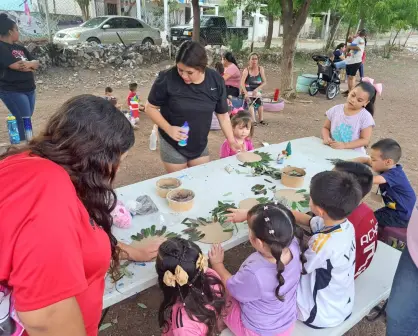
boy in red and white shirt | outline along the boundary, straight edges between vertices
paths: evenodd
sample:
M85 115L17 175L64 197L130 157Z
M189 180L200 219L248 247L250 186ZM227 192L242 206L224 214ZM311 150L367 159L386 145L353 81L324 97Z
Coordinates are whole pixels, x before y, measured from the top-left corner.
M353 225L355 229L356 249L356 257L355 278L356 278L369 267L375 252L377 246L378 230L378 223L372 209L366 204L362 202L347 218ZM336 163L334 170L346 172L353 175L359 183L362 189L363 194L363 198L370 192L373 184L373 172L365 165L357 162L341 161Z

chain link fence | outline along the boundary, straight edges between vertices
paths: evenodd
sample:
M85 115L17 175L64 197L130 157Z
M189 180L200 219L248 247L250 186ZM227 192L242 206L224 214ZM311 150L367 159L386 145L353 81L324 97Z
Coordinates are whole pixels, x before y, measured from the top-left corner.
M83 21L82 11L76 0L0 0L0 13L5 13L18 24L22 41L35 40L51 40L53 35L59 30L80 25Z

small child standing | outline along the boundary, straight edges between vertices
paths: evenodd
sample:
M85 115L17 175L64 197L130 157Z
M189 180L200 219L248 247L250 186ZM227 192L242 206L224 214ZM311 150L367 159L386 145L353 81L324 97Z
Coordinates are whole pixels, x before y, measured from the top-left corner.
M365 147L369 145L370 140L375 123L373 118L374 112L374 105L376 97L376 90L372 84L365 82L361 82L349 94L345 104L337 105L326 112L326 120L321 132L324 144L330 146L335 149L353 149L366 154Z
M307 274L302 275L297 294L297 299L299 314L298 319L313 328L325 328L338 326L342 323L351 315L354 302L354 283L356 248L355 234L354 227L346 217L358 206L362 198L361 188L357 181L349 174L337 171L325 171L314 176L311 181L310 192L310 207L316 218L293 210L297 222L309 229L313 234L308 243L309 247L305 253L307 261L305 265Z
M132 113L132 117L137 121L139 120L139 115L140 117L139 111L144 111L145 108L144 105L139 103L140 100L137 94L138 83L130 83L129 86L130 93L128 94L127 101L128 106ZM132 106L132 101L136 101L138 106L136 107Z
M356 278L369 267L375 253L377 245L378 231L378 227L377 220L373 211L366 203L362 202L357 207L347 218L354 225L356 240L356 259L355 278ZM362 192L362 200L370 192L373 185L373 174L369 167L361 163L349 161L341 161L336 163L335 170L348 173L352 175L360 185Z
M400 146L394 139L383 139L373 144L371 148L370 157L362 157L355 160L364 163L372 167L373 170L381 175L374 176L373 183L379 186L379 191L386 206L374 212L380 227L392 227L407 228L416 200L416 195L401 165L398 163L402 155L402 151Z
M208 268L208 262L201 250L195 243L181 238L170 238L160 246L156 262L156 269L158 276L158 283L163 295L163 301L160 306L158 317L160 326L163 330L163 335L168 336L197 335L205 335L212 336L219 332L219 318L226 302L225 288L216 272Z
M297 318L296 299L296 292L300 280L300 276L304 271L303 264L306 260L303 253L305 249L302 230L295 225L295 219L291 212L281 204L267 204L265 205L257 205L248 212L249 240L251 244L257 251L249 256L235 275L231 275L224 265L224 252L221 245L214 245L209 253L210 261L213 269L217 272L232 298L231 303L227 303L227 315L223 320L234 335L247 336L290 336Z
M109 101L115 106L117 105L117 101L116 97L113 96L113 89L110 87L106 87L105 90L105 96L103 98Z
M232 117L231 122L235 139L237 143L242 147L242 151L250 151L254 149L254 146L251 139L253 135L254 130L251 116L248 112L244 111L240 111ZM225 140L221 147L220 152L220 158L224 158L238 154L230 147L229 141Z

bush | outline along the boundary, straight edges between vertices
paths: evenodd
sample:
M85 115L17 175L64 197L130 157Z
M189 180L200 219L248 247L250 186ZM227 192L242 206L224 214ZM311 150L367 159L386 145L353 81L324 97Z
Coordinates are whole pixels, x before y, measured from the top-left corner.
M237 53L241 51L243 47L244 41L243 37L238 35L231 35L227 40L228 45L232 52Z

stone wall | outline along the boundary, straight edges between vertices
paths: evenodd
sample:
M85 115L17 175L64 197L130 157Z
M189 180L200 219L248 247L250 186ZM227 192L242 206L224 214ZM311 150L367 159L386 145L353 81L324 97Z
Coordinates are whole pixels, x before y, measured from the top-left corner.
M169 47L134 45L126 47L120 44L106 45L101 45L86 42L82 44L67 47L64 49L58 49L54 44L38 45L31 43L27 47L34 57L40 61L41 65L41 70L45 70L52 66L57 66L69 68L81 68L94 70L110 66L115 67L128 67L132 68L142 65L158 63L169 59ZM174 55L176 50L172 50Z

